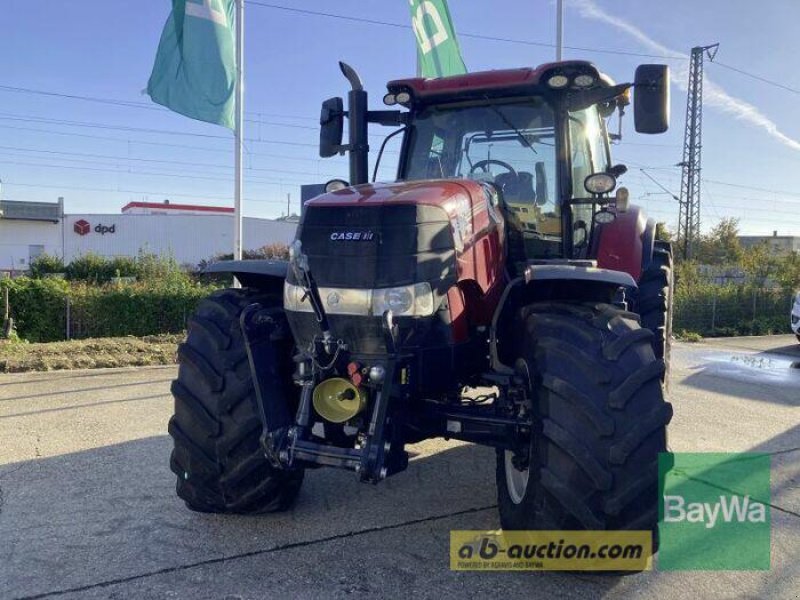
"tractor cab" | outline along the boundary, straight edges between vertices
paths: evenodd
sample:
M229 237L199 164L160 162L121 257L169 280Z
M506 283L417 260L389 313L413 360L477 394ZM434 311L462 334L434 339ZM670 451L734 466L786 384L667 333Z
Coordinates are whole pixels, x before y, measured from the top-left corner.
M596 213L611 204L617 177L626 167L612 164L609 148L610 137L605 121L616 110L622 115L630 100L630 88L636 88L636 130L643 133L662 133L668 124L668 72L664 65L645 65L638 67L635 83L618 85L588 62L571 61L530 68L483 72L432 80L416 78L390 81L384 104L406 108L408 112L366 110L366 98L355 73L344 64L342 69L354 85L350 98L350 145L341 146L343 110L335 111L335 98L323 107L321 156L327 156L347 148L351 154L351 174L366 173L366 168L353 170L354 163L367 160L358 150L368 146L357 138L368 122L401 125L404 136L397 177L399 182L445 179L467 179L481 182L495 191L489 195L506 222L507 254L511 268L536 260L588 258Z

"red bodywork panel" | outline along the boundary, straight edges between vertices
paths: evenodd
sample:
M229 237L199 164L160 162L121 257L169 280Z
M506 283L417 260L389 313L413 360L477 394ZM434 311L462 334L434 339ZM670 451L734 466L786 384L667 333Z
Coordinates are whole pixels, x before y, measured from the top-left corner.
M459 342L466 341L472 326L489 324L503 288L505 266L504 221L499 211L490 205L483 187L479 183L469 180L432 180L411 182L365 184L322 195L309 201L308 206L336 206L406 204L435 206L443 209L449 217L456 248L457 287L448 293L454 341Z
M536 86L542 83L543 76L554 70L569 71L587 71L596 73L604 84L608 85L613 84L609 78L600 74L592 63L585 61L564 61L544 64L534 68L522 68L477 72L461 75L434 79L412 78L391 81L387 85L390 92L396 93L402 89L410 90L416 98L453 94L464 91L514 90L514 88L531 87Z
M636 206L630 206L626 212L617 214L613 222L599 226L598 237L595 256L599 267L628 273L638 282L642 273L643 255L643 238L647 225L647 221L640 208Z

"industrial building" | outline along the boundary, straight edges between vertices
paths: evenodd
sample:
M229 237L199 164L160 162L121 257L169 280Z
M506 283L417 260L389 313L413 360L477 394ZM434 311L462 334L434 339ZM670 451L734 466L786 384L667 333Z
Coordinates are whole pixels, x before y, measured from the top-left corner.
M750 248L764 244L776 255L784 256L793 253L800 253L800 236L784 235L779 235L776 230L772 236L738 236L738 240L743 248Z
M137 255L142 251L163 255L172 255L180 264L193 265L218 254L231 252L233 244L234 218L232 208L184 204L137 202L128 203L118 214L65 214L63 198L56 203L0 201L0 272L18 273L26 271L31 261L43 253L62 257L67 264L77 257L90 253L108 257ZM297 222L245 217L243 221L244 248L254 250L268 244L292 242Z

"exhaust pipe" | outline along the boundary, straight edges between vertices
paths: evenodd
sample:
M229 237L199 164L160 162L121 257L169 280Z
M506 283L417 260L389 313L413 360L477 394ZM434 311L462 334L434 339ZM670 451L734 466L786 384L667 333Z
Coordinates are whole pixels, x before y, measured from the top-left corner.
M348 95L349 125L349 157L350 185L369 183L368 162L369 147L368 134L368 95L358 74L352 67L340 60L339 65L342 72L349 82L352 88Z

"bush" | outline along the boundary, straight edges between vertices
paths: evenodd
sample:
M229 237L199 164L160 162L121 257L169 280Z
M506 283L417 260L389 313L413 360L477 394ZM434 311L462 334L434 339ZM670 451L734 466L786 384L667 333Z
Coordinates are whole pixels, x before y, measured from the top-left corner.
M68 280L73 281L98 284L106 283L115 278L125 278L134 277L140 281L190 282L191 278L186 271L181 268L173 257L141 252L136 258L122 256L110 258L91 253L78 257L66 266L60 258L47 255L42 255L31 263L31 277L39 279L50 273L65 273Z
M110 269L108 262L105 258L95 254L89 253L73 260L67 267L66 272L67 278L72 281L101 282L108 281L113 275Z
M11 313L19 337L33 342L63 340L65 336L66 326L66 301L70 289L69 282L57 279L32 279L23 277L21 278L0 280L0 289L8 288Z
M178 284L189 283L191 280L187 272L183 270L172 255L163 256L141 251L140 252L134 262L134 270L132 274L136 276L139 281L154 281L169 282Z
M244 260L278 260L289 261L289 249L288 245L280 243L273 243L261 247L255 250L245 250L242 254ZM233 253L225 253L216 255L199 263L198 270L202 271L209 266L217 262L228 261L233 259Z
M183 281L140 282L128 285L90 285L84 282L70 282L52 279L23 278L0 280L0 289L8 286L11 311L19 337L32 342L60 341L66 339L66 324L67 303L69 299L71 338L98 337L141 336L180 332L185 329L187 320L202 299L211 293L216 287L196 284L187 279Z
M42 254L31 261L29 267L31 276L35 278L43 278L45 275L61 273L65 273L66 268L62 259L59 257L47 254Z

